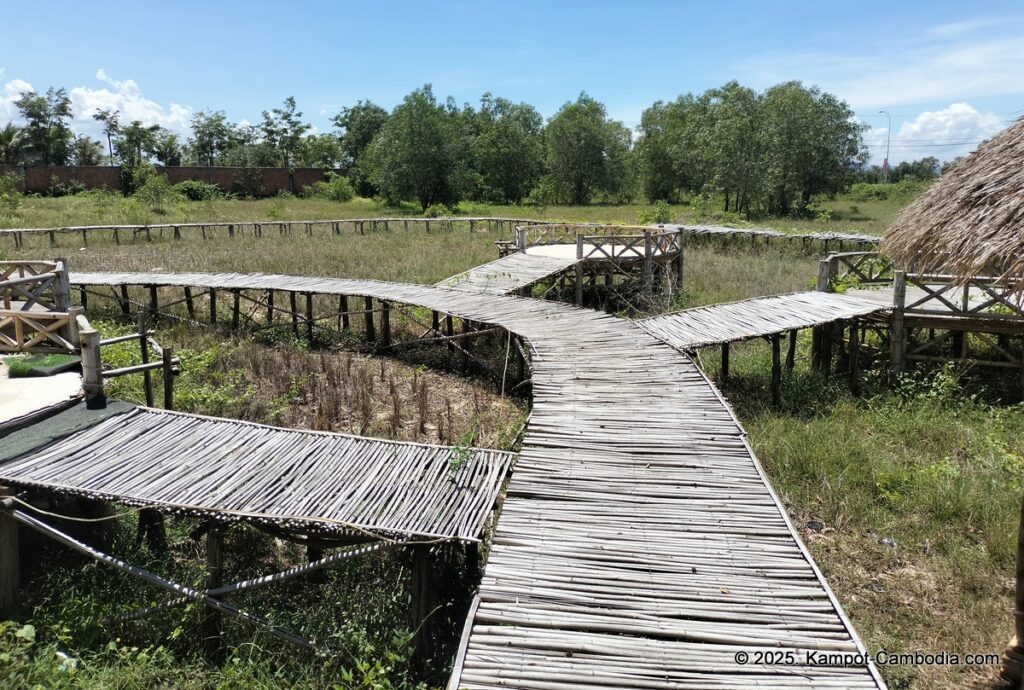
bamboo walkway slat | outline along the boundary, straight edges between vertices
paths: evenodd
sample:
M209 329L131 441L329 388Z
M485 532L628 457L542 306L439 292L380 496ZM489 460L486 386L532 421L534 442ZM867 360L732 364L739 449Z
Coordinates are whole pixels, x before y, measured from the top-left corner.
M838 293L809 291L750 299L736 302L706 306L640 320L635 322L649 333L678 349L689 349L716 344L740 341L869 315L891 310L891 295L887 305L884 299L870 299Z
M514 456L505 452L472 448L467 461L456 469L456 452L450 447L395 442L342 434L284 429L245 422L137 407L0 466L0 483L34 487L128 504L267 523L298 529L313 529L359 537L477 540Z
M474 268L441 281L436 285L463 291L500 295L509 294L530 286L553 274L560 273L577 263L576 248L572 245L570 255L562 256L547 256L530 253L515 252L499 259Z
M731 409L694 362L629 321L551 301L469 292L449 288L290 276L222 274L92 273L71 275L72 283L95 285L168 285L344 294L405 303L503 327L523 337L533 349L533 411L495 533L469 630L450 687L567 689L630 688L851 688L884 687L874 668L807 664L801 651L794 665L738 665L733 658L736 651L825 650L861 653L863 647L771 489Z

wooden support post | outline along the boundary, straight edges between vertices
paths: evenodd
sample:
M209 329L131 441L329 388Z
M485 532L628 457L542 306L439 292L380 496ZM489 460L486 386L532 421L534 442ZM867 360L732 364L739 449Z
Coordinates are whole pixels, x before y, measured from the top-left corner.
M158 298L158 289L156 285L148 285L149 295L149 310L151 315L155 318L159 311Z
M55 247L56 245L55 231L54 230L50 230L48 231L49 239L49 244L51 247Z
M822 370L825 366L823 351L827 344L830 349L831 343L827 342L827 334L830 327L826 325L812 328L811 359L812 368L816 370ZM830 291L833 268L833 262L828 259L819 260L815 291L826 292Z
M130 304L128 290L128 286L123 284L119 287L120 297L120 304L123 316L130 316Z
M176 240L181 240L182 238L180 230L180 226L176 225L175 224L173 231L173 238Z
M574 284L574 301L577 306L582 306L583 302L583 269L581 264L577 264L575 267Z
M468 349L470 345L467 338L461 345L461 362L460 369L462 373L466 374L469 370L470 361L468 353ZM463 334L471 333L473 330L472 324L468 320L464 318L460 320L462 325L461 329Z
M435 609L437 600L436 595L438 583L433 581L432 572L434 559L429 545L416 545L411 548L412 563L411 568L410 589L412 614L411 629L417 631L413 641L414 649L413 663L417 675L421 677L429 670L434 652L434 634L436 626L431 623L436 617Z
M75 348L80 348L81 343L80 336L80 328L78 316L84 316L84 309L79 306L69 308L68 312L69 320L67 330L67 338Z
M432 313L432 317L431 326L433 333L434 337L440 337L440 313L435 310Z
M233 303L232 308L232 314L231 327L232 331L238 330L240 323L240 313L241 309L240 300L240 289L233 289L232 292Z
M375 327L373 315L373 301L372 297L366 296L364 299L364 304L365 338L367 342L375 342L376 340Z
M445 315L445 335L449 337L454 336L454 323L452 315ZM449 352L454 352L454 346L450 339L447 343L447 348Z
M848 354L848 365L851 389L855 394L859 394L859 361L860 331L858 319L853 319L850 323L849 329Z
M798 329L794 329L789 332L789 338L787 355L786 360L786 366L787 370L791 371L794 369L797 343Z
M18 532L17 522L8 513L7 508L14 503L8 499L7 504L2 504L4 497L14 495L15 491L0 485L0 620L12 619L17 615L18 611L20 580L20 566Z
M141 311L137 314L137 328L141 358L142 364L149 364L149 348L147 332L147 316L145 312ZM147 369L143 373L146 404L149 408L154 406L154 395L151 371Z
M341 313L341 328L346 331L350 331L350 320L348 299L347 295L341 295L339 298L339 310Z
M87 405L91 407L104 407L105 405L100 348L100 339L98 331L91 327L87 329L79 327L79 335L82 365L82 383Z
M381 344L384 348L390 346L391 342L390 313L390 305L388 301L381 301Z
M274 320L274 290L270 288L267 292L267 305L266 320L267 324L272 324Z
M191 287L186 286L184 289L184 295L188 317L195 322L196 316L194 301Z
M217 320L216 298L217 294L216 290L210 288L209 293L210 321L211 324L216 324Z
M906 293L906 271L895 271L894 276L893 307L890 324L890 345L891 351L890 364L892 373L898 375L904 372L906 339L904 320L904 313Z
M293 337L298 337L298 323L297 300L296 293L293 291L289 291L289 304L291 317Z
M310 347L313 345L314 337L314 319L313 296L313 292L305 292L306 324L306 336L307 342Z
M87 290L85 286L81 286L79 290L80 296L80 301L81 305L84 309L88 309L88 294Z
M164 391L164 409L169 410L174 410L174 396L173 391L174 385L173 356L173 348L169 347L165 347L162 351L163 379Z
M721 346L721 357L720 378L722 383L728 382L729 378L730 354L730 342L724 342Z
M163 515L158 511L152 508L145 508L139 511L135 542L135 548L138 549L144 542L151 553L158 555L163 555L167 553L167 542L165 521Z
M209 521L206 537L206 558L207 574L206 589L211 590L220 587L223 583L224 549L224 526L214 521ZM226 648L222 639L223 627L222 614L218 610L208 607L204 613L202 631L204 651L207 658L215 663L222 661Z
M772 358L771 385L771 390L772 404L778 406L781 401L781 334L774 334L771 336Z

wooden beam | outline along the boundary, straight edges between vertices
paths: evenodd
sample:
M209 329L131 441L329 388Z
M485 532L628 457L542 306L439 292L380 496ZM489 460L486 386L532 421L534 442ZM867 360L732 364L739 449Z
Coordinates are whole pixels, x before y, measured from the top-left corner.
M174 396L173 392L174 386L174 360L172 347L164 347L161 353L163 369L164 401L164 409L169 410L174 410Z
M313 296L313 293L306 291L305 296L306 322L306 335L307 343L312 346L314 339Z
M216 290L211 288L209 292L210 321L211 324L215 324L217 321L216 302Z
M144 311L140 311L137 316L137 326L138 340L140 349L141 361L143 365L149 364L149 349L147 323L147 316ZM145 368L143 372L145 397L147 406L154 407L154 395L151 371Z
M786 367L788 371L792 371L795 366L795 361L797 342L798 330L793 328L789 333L788 349L786 359Z
M339 311L341 315L341 328L346 331L350 331L350 318L348 300L347 295L339 295Z
M381 347L389 347L391 343L390 312L390 303L384 299L381 303Z
M291 317L293 337L298 337L298 323L297 302L296 293L293 291L289 291L289 304Z
M233 302L231 326L231 330L234 331L238 330L240 323L240 289L233 289L232 292L233 298Z
M191 287L186 286L184 289L184 293L187 312L189 318L194 321L196 320L196 316L192 291L191 292Z

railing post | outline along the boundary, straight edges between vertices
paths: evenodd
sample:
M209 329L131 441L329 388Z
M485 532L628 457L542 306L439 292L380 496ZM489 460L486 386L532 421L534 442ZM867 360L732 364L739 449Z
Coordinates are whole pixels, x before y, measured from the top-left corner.
M78 316L79 321L78 325L82 364L83 389L87 403L96 403L100 407L104 406L104 396L99 332L90 326L84 316Z
M174 382L173 359L173 348L167 347L162 350L162 363L164 390L164 409L170 410L174 410L174 399L173 392Z
M576 255L577 261L583 260L584 244L584 237L581 235L576 235Z
M813 327L812 331L811 354L812 368L819 370L827 370L830 364L825 358L825 352L828 351L828 359L831 360L831 325ZM815 290L822 292L830 292L832 279L835 268L835 260L831 257L819 261Z
M525 227L517 226L517 235L518 251L525 254L527 247L527 231Z
M7 509L13 507L13 501L2 497L13 495L15 491L0 485L0 545L0 619L10 619L15 617L18 607L20 583L20 567L18 533L18 526L14 519L7 514Z
M685 239L685 232L681 229L677 231L678 245L677 250L678 252L675 260L676 282L679 290L683 290L684 280L684 261Z
M906 271L894 271L893 307L890 330L891 362L892 373L897 375L903 373L905 366L905 354L906 340L904 316L906 293Z
M142 364L149 364L149 351L147 331L147 317L145 312L140 310L137 316L137 326L139 341L140 353ZM154 395L151 371L147 369L143 372L144 384L144 389L146 400L146 404L149 408L154 406Z
M652 235L650 230L644 230L644 268L643 266L645 286L650 291L653 281L653 258Z
M68 311L69 319L68 317L67 338L76 349L80 349L80 336L78 320L78 316L84 316L84 309L79 306L71 307Z
M63 259L57 259L57 266L55 270L56 276L53 289L54 295L54 304L56 311L65 312L69 310L71 306L70 292L70 286L66 261Z

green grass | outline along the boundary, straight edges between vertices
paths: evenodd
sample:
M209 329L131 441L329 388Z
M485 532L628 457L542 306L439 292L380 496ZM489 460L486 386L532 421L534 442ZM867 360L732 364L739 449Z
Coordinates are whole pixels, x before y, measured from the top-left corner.
M80 362L79 358L71 355L55 354L33 354L21 356L9 357L4 361L8 368L9 376L13 378L47 376L72 368Z
M157 211L136 200L112 193L90 192L80 195L60 198L30 197L24 199L17 216L0 220L0 227L52 227L99 224L138 224L175 222L334 219L380 216L420 215L420 207L410 204L397 208L388 207L375 200L359 198L344 202L284 197L254 200L215 200L199 202L173 201ZM723 214L715 204L706 215L699 215L694 207L688 204L671 205L672 222L700 222L775 228L795 231L818 230L860 232L881 235L910 198L855 200L848 196L840 196L834 199L823 198L817 201L818 215L808 218L755 218L748 221L735 214ZM586 222L634 224L653 207L649 204L566 206L514 206L464 202L455 209L462 215L493 216Z

